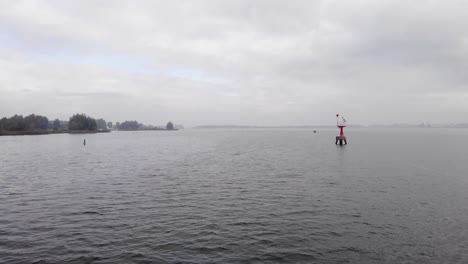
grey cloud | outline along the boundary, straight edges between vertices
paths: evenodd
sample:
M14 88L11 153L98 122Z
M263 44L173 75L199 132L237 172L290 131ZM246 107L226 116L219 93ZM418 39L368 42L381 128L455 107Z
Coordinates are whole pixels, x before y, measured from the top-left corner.
M62 97L102 97L106 98L113 97L127 97L131 96L131 95L123 93L109 92L64 92L58 91L54 93L57 94L55 95Z
M36 112L52 110L39 104L32 104L17 91L29 89L45 101L64 96L93 98L86 101L78 100L67 102L73 109L65 112L89 109L111 119L120 119L122 115L153 123L170 118L189 125L201 123L278 124L332 124L335 112L345 112L351 122L364 123L383 122L458 121L467 115L468 107L461 103L467 94L468 30L467 2L461 1L345 1L325 0L321 1L17 1L0 2L0 33L8 36L13 46L0 53L0 105L0 110L9 112L37 108ZM54 63L32 60L31 53L49 57L59 51L89 57L105 53L145 59L151 62L144 73L117 71L116 67L108 67L91 63L87 65L73 63L70 57ZM188 76L173 74L178 71L188 71ZM5 93L17 99L5 101ZM128 106L128 112L122 111L122 104ZM12 106L12 101L23 107ZM201 72L202 76L189 76Z

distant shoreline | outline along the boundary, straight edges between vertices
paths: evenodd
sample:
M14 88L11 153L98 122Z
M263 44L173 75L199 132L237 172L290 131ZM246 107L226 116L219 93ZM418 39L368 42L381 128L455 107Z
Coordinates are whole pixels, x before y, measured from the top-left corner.
M97 130L93 131L87 130L60 130L56 131L48 130L39 130L19 131L12 131L0 130L0 136L13 136L34 135L40 135L61 134L86 134L105 133L109 133L112 131L110 130Z
M306 125L302 126L254 126L232 125L200 125L202 126L197 126L193 128L196 129L266 129L278 129L292 128L301 129L309 129L332 128L336 128L336 126L310 126ZM349 128L360 128L363 126L355 125L350 125Z
M315 125L293 126L254 126L232 125L201 125L193 127L193 129L325 129L336 128L336 125L327 125L319 126L321 125L313 126ZM455 129L460 128L468 128L468 124L455 124L453 125L428 125L424 126L418 125L347 125L347 128L361 128L380 129L384 128L385 129L404 129L415 128L420 129L443 128L451 128Z
M176 131L180 129L119 129L117 130L112 130L118 132L118 131L122 131L126 132L127 131Z
M19 131L12 131L0 130L0 136L14 136L35 135L39 135L62 134L89 134L104 133L117 132L122 131L120 132L137 131L178 131L179 129L140 129L136 130L83 130L60 130L56 131L50 130L41 130Z

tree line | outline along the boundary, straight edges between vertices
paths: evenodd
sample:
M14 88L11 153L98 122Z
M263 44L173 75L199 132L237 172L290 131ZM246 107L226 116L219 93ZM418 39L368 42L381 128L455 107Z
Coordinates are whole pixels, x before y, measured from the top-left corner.
M120 130L164 130L164 128L162 127L157 127L150 125L145 125L136 121L125 121L121 123L117 122L114 128ZM168 122L165 128L167 130L175 130L173 123L171 122L172 121Z
M31 114L31 115L24 117L21 115L15 115L9 118L3 117L5 118L0 119L0 130L14 131L35 130L43 130L48 129L49 125L49 121L47 117L44 116Z
M114 126L112 122L106 122L103 118L97 119L93 118L84 114L76 114L70 117L68 121L61 121L57 119L50 121L47 117L39 115L32 114L25 117L21 115L17 115L7 118L5 117L0 120L0 131L28 131L49 130L58 131L62 130L79 131L92 131L112 129L121 130L160 130L164 128L156 127L150 125L146 126L136 121L126 121L121 123L117 122ZM168 130L175 130L174 126L172 122L168 122L165 129Z
M105 119L95 119L91 117L84 114L76 114L71 117L68 122L60 121L58 118L53 121L49 121L47 117L39 115L32 114L25 117L21 115L15 115L9 118L3 117L0 121L0 131L29 131L46 130L51 129L56 131L59 130L72 130L89 131L104 130L108 129L108 125L112 126L112 122L106 123Z

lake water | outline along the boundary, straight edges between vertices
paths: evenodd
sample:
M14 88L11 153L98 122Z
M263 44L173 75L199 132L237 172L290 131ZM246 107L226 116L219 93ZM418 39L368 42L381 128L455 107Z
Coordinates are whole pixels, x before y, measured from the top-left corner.
M468 263L468 129L348 129L348 145L341 147L334 144L337 130L319 130L316 134L307 129L183 130L179 131L113 132L109 134L0 137L0 263ZM88 145L83 146L84 137Z

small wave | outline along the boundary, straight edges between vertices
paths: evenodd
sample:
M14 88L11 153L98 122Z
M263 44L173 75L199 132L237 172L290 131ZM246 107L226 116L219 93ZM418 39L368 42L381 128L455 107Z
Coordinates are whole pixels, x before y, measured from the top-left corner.
M266 254L262 256L259 257L259 261L262 262L269 262L284 263L288 263L305 262L316 261L318 257L312 254L311 254L295 252L283 252L279 253L274 253Z
M14 196L23 195L27 193L17 192L11 192L6 194L10 196Z
M225 252L229 250L228 248L222 246L218 246L210 247L204 246L206 247L199 247L193 248L193 250L200 254L204 255L207 254L221 254L219 253Z
M94 263L105 259L102 258L97 256L80 256L76 258L70 260L69 263Z
M40 260L33 261L32 264L45 264L50 263L44 260L40 259Z
M228 224L228 225L233 226L265 226L265 223L259 222L250 222L244 221L246 222L237 222Z
M348 252L360 253L364 253L364 251L358 248L352 247L341 247L337 249L328 250L327 253L333 254L337 253Z
M75 212L69 214L71 215L102 215L104 214L94 211L85 211L83 212Z

